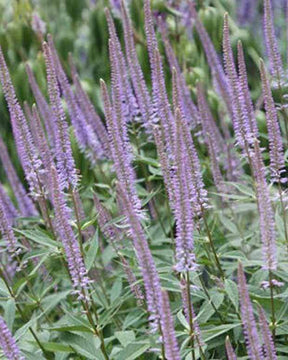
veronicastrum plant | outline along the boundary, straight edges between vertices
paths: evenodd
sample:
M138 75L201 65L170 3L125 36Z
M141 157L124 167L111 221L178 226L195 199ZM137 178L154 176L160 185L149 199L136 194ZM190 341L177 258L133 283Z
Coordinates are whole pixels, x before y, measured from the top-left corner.
M165 359L169 360L224 359L285 359L288 353L287 282L288 239L286 154L287 150L287 74L282 43L287 29L275 20L277 13L284 23L288 18L288 3L266 0L253 3L243 0L234 5L224 1L120 1L110 1L105 10L103 1L61 5L49 32L46 26L56 4L40 4L34 8L22 1L14 9L15 13L23 11L25 24L34 40L30 45L30 53L20 48L28 91L24 100L15 82L11 57L9 33L0 50L0 77L5 107L1 111L10 123L1 127L0 148L1 173L0 196L0 357L4 359L116 359ZM103 60L96 81L89 87L81 75L89 73L90 51L94 43L88 35L87 19L94 11L98 14L96 25L105 24L105 31L99 29L99 38L104 44L95 56ZM72 25L65 28L83 36L83 47L69 54L61 52L55 28L62 18L70 19ZM256 38L249 43L245 37L253 25ZM220 40L215 42L215 30Z

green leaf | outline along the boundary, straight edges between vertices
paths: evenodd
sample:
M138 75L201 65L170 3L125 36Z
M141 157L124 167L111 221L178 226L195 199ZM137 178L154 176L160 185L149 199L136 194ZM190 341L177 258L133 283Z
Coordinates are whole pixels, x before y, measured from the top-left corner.
M116 331L114 335L119 341L123 347L125 347L135 340L135 335L134 331Z
M233 280L227 279L225 281L225 289L228 296L231 301L238 312L239 305L239 301L238 290L237 285L232 281Z
M112 303L116 300L121 296L122 288L122 282L121 278L118 278L114 283L112 287L110 295L111 303Z
M200 324L205 323L211 318L215 312L215 308L218 309L222 303L224 299L224 295L223 293L215 292L216 293L212 294L210 299L205 301L201 308L197 317L197 319Z
M10 294L5 283L1 277L0 280L0 294L5 296L10 297Z
M50 247L54 249L56 249L59 247L59 243L58 243L52 239L45 233L42 231L38 229L32 230L24 230L14 229L16 233L24 236L28 239L33 241L39 244Z
M98 229L97 229L93 237L92 237L90 245L88 250L86 253L85 261L86 267L88 271L91 269L96 258L99 246L99 236Z
M131 343L127 346L121 351L120 351L118 355L117 353L116 360L132 360L136 359L146 351L150 346L150 344L146 342L134 342L136 343Z
M8 328L12 331L13 327L13 325L15 318L15 308L16 308L14 299L9 299L6 304L5 307L5 313L4 318L7 324Z

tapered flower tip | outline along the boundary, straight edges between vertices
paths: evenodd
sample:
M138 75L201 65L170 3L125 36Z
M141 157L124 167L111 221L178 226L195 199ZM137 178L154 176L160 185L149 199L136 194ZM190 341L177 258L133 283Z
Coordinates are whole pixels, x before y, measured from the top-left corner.
M229 338L229 336L227 336L225 342L226 351L227 355L227 359L230 360L237 360L237 358L235 354Z

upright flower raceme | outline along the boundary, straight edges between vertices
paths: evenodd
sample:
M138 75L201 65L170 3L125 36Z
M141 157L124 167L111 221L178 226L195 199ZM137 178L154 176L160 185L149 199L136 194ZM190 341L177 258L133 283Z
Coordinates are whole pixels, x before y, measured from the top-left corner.
M265 353L265 357L270 360L277 360L276 350L271 331L270 331L265 314L264 310L260 305L258 310L259 314L259 320L261 332L262 334L264 351Z
M31 199L27 193L17 174L15 169L12 163L5 144L0 136L0 158L7 177L12 189L22 216L29 216L36 215L37 211Z
M228 15L227 12L224 16L223 41L223 49L225 65L225 68L232 97L231 101L232 105L232 115L233 125L237 142L242 149L246 149L247 145L253 144L254 139L253 134L249 125L249 118L247 110L244 96L243 89L239 80L236 68L234 61L230 40L228 20Z
M7 217L13 222L15 219L15 218L19 216L19 214L17 210L4 189L3 185L0 182L0 196L2 200L4 207L6 210Z
M281 179L281 176L285 170L284 154L283 145L279 124L277 116L277 112L273 98L269 82L263 61L261 61L260 66L262 85L263 92L264 98L264 102L266 113L267 126L269 138L270 167L271 177L272 181L287 181L287 177Z
M269 63L270 61L271 74L275 77L277 77L278 83L283 75L283 65L280 53L277 42L277 38L276 38L273 20L273 15L271 3L271 0L264 0L264 30L266 50L268 55Z
M17 249L17 241L12 228L13 224L13 218L11 218L11 215L9 207L7 207L7 199L4 192L0 191L0 231L5 242L7 247L7 250L11 257L15 256L19 253L19 249Z
M2 349L4 354L8 360L24 360L24 358L21 354L19 349L13 336L7 325L2 317L0 315L0 345Z
M52 192L52 202L54 207L56 227L59 237L63 245L67 259L69 271L75 292L81 300L85 297L87 288L90 281L87 275L87 273L77 240L69 222L70 216L70 211L67 205L60 185L59 176L55 168L56 167L51 167L51 176L52 182L51 186Z
M215 83L217 91L221 97L224 101L228 111L230 115L232 115L231 98L230 90L228 84L227 79L224 72L223 67L219 59L219 57L212 42L195 9L194 1L189 0L189 9L191 16L194 20L196 30L201 40L202 45Z
M258 334L252 306L247 287L245 275L243 269L242 263L239 263L238 270L238 288L240 301L241 315L242 323L244 330L245 339L249 358L252 360L264 360L264 357L262 351L260 340Z
M23 111L17 99L16 95L10 76L3 54L0 48L0 76L5 98L7 102L9 110L15 142L16 142L17 150L31 193L36 197L41 193L39 176L39 172L41 169L42 163L36 150L28 124Z
M275 223L274 214L269 192L269 188L265 176L265 167L262 159L262 155L260 150L258 141L255 139L254 150L250 152L251 163L252 167L253 175L255 180L256 194L259 212L260 232L262 243L263 264L263 268L271 271L276 270L277 266L276 246L276 242Z
M53 123L55 139L55 156L57 164L57 168L59 175L61 188L67 188L70 186L75 187L77 183L77 177L74 159L73 160L71 145L69 137L68 126L63 108L61 102L60 93L57 80L56 67L51 51L47 43L43 43L43 48L46 66L48 90L51 108L53 112L53 118L55 121L54 125Z

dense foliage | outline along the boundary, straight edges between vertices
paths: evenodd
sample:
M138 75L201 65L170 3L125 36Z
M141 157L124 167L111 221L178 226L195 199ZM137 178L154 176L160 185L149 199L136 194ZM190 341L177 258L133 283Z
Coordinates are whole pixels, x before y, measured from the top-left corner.
M128 1L24 0L7 2L0 0L0 80L2 85L0 139L0 359L99 359L123 360L144 359L191 360L202 359L286 359L288 355L287 285L288 281L287 154L288 119L287 104L287 43L288 3L278 0L241 1L211 0Z

